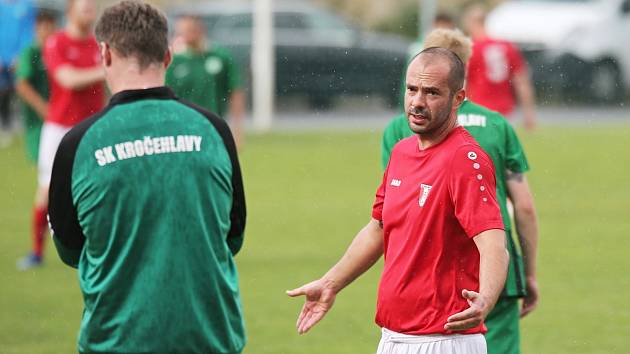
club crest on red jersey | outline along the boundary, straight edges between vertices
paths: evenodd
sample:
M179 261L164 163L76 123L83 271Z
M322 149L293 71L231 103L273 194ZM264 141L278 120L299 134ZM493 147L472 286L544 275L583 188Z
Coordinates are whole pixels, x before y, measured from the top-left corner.
M430 191L432 187L431 185L421 184L420 185L420 189L419 206L422 207L424 206L428 197Z

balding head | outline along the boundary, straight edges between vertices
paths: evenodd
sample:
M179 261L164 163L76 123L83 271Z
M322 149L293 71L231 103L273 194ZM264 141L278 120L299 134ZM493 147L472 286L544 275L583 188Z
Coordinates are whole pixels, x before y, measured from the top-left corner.
M426 64L437 63L446 63L448 67L447 81L451 96L452 95L461 90L464 86L465 74L465 66L461 59L452 51L448 49L440 47L430 47L423 50L412 59L409 64L409 68L417 62L422 62Z

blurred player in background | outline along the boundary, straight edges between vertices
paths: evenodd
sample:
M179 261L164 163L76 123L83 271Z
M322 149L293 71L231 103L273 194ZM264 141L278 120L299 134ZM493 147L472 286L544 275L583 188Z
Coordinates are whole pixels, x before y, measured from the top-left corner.
M519 140L511 125L501 114L489 110L466 99L458 110L458 123L467 129L483 149L492 159L494 164L497 184L497 199L499 203L506 233L510 262L506 285L495 307L486 319L488 350L489 354L511 354L520 352L519 316L525 316L536 307L538 300L538 291L536 277L536 261L538 230L533 198L524 174L530 168ZM471 41L458 30L434 30L426 37L425 47L442 47L452 50L466 63L470 56L472 49ZM398 141L413 135L404 114L392 120L385 129L382 142L382 167L386 168L392 150ZM514 204L516 227L520 247L525 257L525 269L523 265L523 258L511 235L511 222L507 207L508 195ZM524 298L523 304L519 311L519 298Z
M205 27L200 18L190 15L185 15L178 19L175 27L177 32L175 36L178 54L174 55L172 63L167 72L166 80L167 86L171 87L177 95L210 111L225 119L226 115L230 117L229 121L238 147L242 145L243 139L242 128L245 110L245 94L241 86L241 78L238 65L228 51L215 43L208 43Z
M508 268L508 259L500 210L495 197L495 179L491 160L464 128L458 126L456 112L465 97L464 84L465 66L456 54L444 48L427 48L411 61L407 70L405 103L409 125L415 134L396 145L376 195L371 221L359 232L341 260L320 279L288 292L289 296L306 296L306 301L298 319L298 331L303 334L319 321L331 309L337 293L363 273L384 254L384 267L378 290L376 322L382 329L382 338L377 352L383 354L440 354L445 353L486 354L483 321L500 295Z
M56 26L56 20L53 14L42 9L37 13L35 28L35 42L21 53L16 73L16 91L22 102L22 111L25 134L25 148L28 158L37 164L39 152L40 133L43 122L48 113L49 84L47 74L42 59L42 48L48 37L54 33ZM40 207L45 204L45 195L37 191L32 219L32 255L23 260L18 266L22 269L38 264L37 260L41 260L43 249L43 240L46 229L45 219L41 217Z
M32 43L35 18L35 11L31 0L0 0L0 148L10 144L12 137L12 114L11 109L14 90L14 72L17 59L22 50Z
M164 83L166 69L171 60L168 44L168 27L166 17L153 6L137 1L123 1L106 9L97 24L96 29L107 83L113 95L106 109L75 127L63 138L55 159L50 191L50 221L55 245L62 261L78 270L85 305L78 344L80 353L241 353L245 339L237 273L234 257L242 246L246 215L243 185L235 144L227 124L216 115L179 99Z
M59 143L65 134L75 125L103 108L105 100L104 73L100 63L98 45L92 33L92 28L97 15L96 6L94 0L68 0L66 9L67 21L65 29L50 36L44 46L43 57L50 85L50 97L47 115L41 133L38 162L38 189L33 216L33 236L34 244L32 252L19 262L18 268L26 269L42 264L43 236L47 229L48 190L54 157Z
M453 29L457 26L451 15L445 12L441 12L436 15L432 24L432 29ZM410 45L408 51L408 62L421 51L425 48L423 38L418 38L415 42ZM423 34L424 37L428 34ZM405 90L401 91L404 93ZM404 79L403 84L404 86Z
M517 48L509 42L489 37L485 29L486 9L480 4L472 4L464 12L462 20L465 31L473 38L473 52L468 64L467 89L468 98L472 101L485 107L498 112L509 118L515 107L517 100L520 104L523 112L525 129L532 130L536 125L535 97L526 62Z
M27 156L31 160L37 164L39 148L40 133L43 122L48 112L49 87L47 74L42 59L42 48L48 37L54 33L56 28L56 18L52 13L45 10L42 10L37 13L35 27L35 39L34 43L22 51L17 67L16 74L16 91L22 102L22 112L25 131L25 145Z

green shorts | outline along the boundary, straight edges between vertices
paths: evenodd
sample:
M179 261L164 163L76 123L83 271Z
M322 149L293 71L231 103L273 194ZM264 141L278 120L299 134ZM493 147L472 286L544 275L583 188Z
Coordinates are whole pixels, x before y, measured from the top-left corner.
M520 332L519 327L520 313L519 298L500 298L495 307L490 313L486 319L485 323L489 331L485 335L487 343L488 354L520 354Z

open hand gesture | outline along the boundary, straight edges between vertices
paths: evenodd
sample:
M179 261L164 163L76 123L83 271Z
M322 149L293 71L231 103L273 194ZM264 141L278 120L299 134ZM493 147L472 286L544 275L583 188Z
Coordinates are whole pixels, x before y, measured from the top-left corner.
M447 330L456 331L460 331L476 327L482 323L489 311L487 301L477 292L466 290L462 290L462 296L466 299L470 307L463 311L449 317L444 327Z
M306 300L297 321L296 326L299 334L305 333L322 319L325 315L333 306L336 296L336 292L331 285L327 284L324 280L320 279L307 284L293 290L286 291L287 295L291 297L306 296Z

